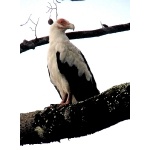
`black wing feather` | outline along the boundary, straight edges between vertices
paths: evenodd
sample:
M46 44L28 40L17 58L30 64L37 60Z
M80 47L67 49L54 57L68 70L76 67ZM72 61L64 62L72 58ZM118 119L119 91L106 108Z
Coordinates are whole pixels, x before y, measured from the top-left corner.
M60 57L60 52L58 52L56 53L58 68L60 71L60 73L64 75L69 84L70 88L70 89L72 93L75 97L77 101L82 101L95 95L97 95L99 94L99 90L97 88L95 80L92 73L91 74L92 76L92 80L88 81L87 80L85 74L83 74L83 75L79 77L78 74L78 70L74 64L71 68L67 62L63 63L61 62ZM83 55L84 54L81 54L90 72L91 72L89 67L86 60L85 59Z

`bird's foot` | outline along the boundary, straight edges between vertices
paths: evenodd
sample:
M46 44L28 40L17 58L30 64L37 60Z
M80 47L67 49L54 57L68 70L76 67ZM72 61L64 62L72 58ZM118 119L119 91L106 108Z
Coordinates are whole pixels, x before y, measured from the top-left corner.
M44 108L45 110L48 109L52 109L57 108L57 105L59 104L49 104L51 105Z
M65 106L69 104L69 102L68 101L64 102L62 101L59 105L58 103L58 108L60 108Z

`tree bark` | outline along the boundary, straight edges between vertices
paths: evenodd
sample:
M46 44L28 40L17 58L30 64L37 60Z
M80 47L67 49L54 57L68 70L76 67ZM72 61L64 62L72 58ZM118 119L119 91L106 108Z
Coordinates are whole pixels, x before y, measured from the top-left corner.
M98 95L76 104L70 104L62 107L58 107L58 104L54 104L42 110L26 113L20 113L20 145L28 144L32 144L49 143L55 141L59 141L65 138L71 138L83 136L96 132L111 126L121 121L125 120L130 119L130 83L125 83L113 87L102 93Z
M112 26L106 28L102 28L94 30L84 31L70 32L65 34L67 35L69 39L76 39L85 38L96 37L108 34L119 32L130 30L130 23L126 23L128 24L123 24ZM29 41L25 40L20 44L20 53L24 52L31 49L35 49L35 47L40 46L46 44L50 43L49 42L49 38L48 36L44 36L46 37L37 38Z

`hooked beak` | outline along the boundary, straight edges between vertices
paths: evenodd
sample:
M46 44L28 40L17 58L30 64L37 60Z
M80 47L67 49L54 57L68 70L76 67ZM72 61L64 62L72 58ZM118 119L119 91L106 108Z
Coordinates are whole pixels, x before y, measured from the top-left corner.
M71 22L68 27L68 28L73 30L73 32L75 28L74 24L71 24Z

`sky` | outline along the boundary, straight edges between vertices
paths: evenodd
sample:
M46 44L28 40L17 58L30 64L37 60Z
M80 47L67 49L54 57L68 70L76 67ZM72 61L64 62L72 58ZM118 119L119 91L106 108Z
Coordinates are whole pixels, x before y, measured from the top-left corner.
M132 70L137 70L131 63L135 64L134 59L131 59L131 34L130 30L125 32L119 33L93 38L73 40L70 41L79 48L85 56L97 82L98 89L102 92L115 85L131 81L131 74ZM19 94L20 103L16 103L19 105L19 113L28 112L35 110L39 110L53 103L59 103L61 100L56 90L50 82L47 70L46 60L48 48L48 44L38 47L34 50L30 50L19 55ZM79 2L72 2L68 0L63 0L58 6L58 18L62 17L65 18L75 25L75 31L84 30L89 30L101 28L100 22L110 25L115 25L130 22L130 0L87 0ZM136 147L139 144L138 148L146 149L147 140L143 143L140 137L144 137L143 131L141 131L131 124L132 120L127 120L105 129L90 135L78 138L70 139L71 140L65 139L61 140L61 143L56 142L48 144L34 145L26 145L18 148L24 150L30 149L34 150L49 149L59 149L57 148L66 149L86 149L101 149L105 150L110 149L127 149ZM37 30L37 37L48 36L50 27L47 23L50 14L46 13L48 4L46 0L20 0L19 25L26 22L30 14L32 14L31 19L36 22L38 18L40 18ZM35 38L34 33L29 27L34 27L31 22L22 27L19 26L19 40L20 44L24 39L30 40ZM55 21L55 12L53 12L52 17ZM134 132L134 136L130 133ZM70 30L66 31L70 33ZM9 68L13 71L13 68ZM136 140L132 140L135 138L136 136Z

